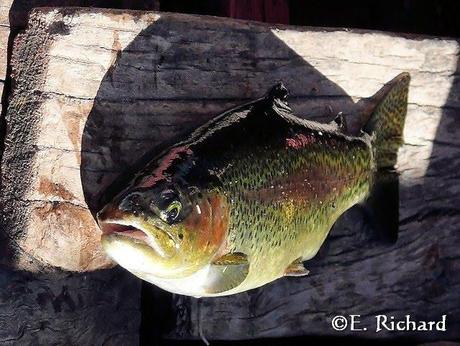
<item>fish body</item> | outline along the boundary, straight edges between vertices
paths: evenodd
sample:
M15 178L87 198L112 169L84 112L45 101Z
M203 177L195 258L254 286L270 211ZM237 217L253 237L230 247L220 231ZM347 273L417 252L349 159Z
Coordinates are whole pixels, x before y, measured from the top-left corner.
M286 101L287 91L282 85L275 86L265 97L226 112L194 131L190 137L162 152L134 177L130 184L98 213L98 221L103 232L102 241L104 249L118 263L139 277L171 292L199 297L229 295L256 288L286 275L304 275L308 273L302 263L316 255L337 218L352 206L365 200L371 192L381 170L391 169L395 162L395 152L401 143L403 123L406 111L409 76L403 73L390 83L370 119L359 136L347 135L343 129L343 120L339 118L329 124L323 124L294 117ZM385 127L391 118L391 126Z

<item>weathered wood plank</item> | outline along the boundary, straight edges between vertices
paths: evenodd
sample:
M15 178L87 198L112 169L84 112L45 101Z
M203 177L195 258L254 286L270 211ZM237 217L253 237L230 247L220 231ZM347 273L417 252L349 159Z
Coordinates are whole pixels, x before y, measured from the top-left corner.
M139 333L141 315L140 302L140 281L120 269L73 275L68 273L58 272L52 274L12 271L2 267L0 271L0 343L7 345L44 344L69 344L87 345L92 344L135 345L139 343ZM26 0L16 0L12 1L0 1L0 100L2 96L4 82L7 78L7 53L8 44L19 30L25 28L29 10L33 7L54 4L84 4L88 6L100 5L107 6L114 5L113 1L58 0L54 1ZM6 230L2 224L0 228L2 257L9 261L13 253L8 240L5 236ZM126 1L115 5L120 6L153 8L159 2L150 1ZM25 254L22 261L34 261ZM73 222L78 226L81 221L77 217ZM3 131L1 140L3 148ZM64 253L64 257L70 254Z
M5 3L4 7L10 12L11 24L13 28L23 28L27 25L29 13L33 8L48 7L72 7L77 6L89 8L114 8L121 9L144 10L159 10L159 1L153 0L123 0L119 1L107 0L3 0Z
M0 76L0 80L5 82L6 76L7 54L8 37L9 33L9 28L0 24Z
M405 141L398 160L401 186L401 232L397 245L385 246L369 241L369 228L356 208L340 220L318 256L307 264L312 274L305 278L283 279L257 290L227 298L197 300L175 296L179 319L177 327L168 337L198 337L203 334L211 339L235 339L306 334L335 334L329 325L332 314L361 314L364 326L378 312L391 312L397 316L408 314L421 319L438 319L443 314L448 314L449 330L445 333L425 337L458 338L459 322L459 234L455 229L459 221L459 124L458 41L451 39L401 36L372 32L285 27L213 18L161 13L129 12L71 9L34 11L28 29L17 41L13 61L15 88L7 116L7 141L2 163L1 203L5 205L4 222L18 252L14 266L40 270L49 265L79 271L111 265L98 248L99 232L91 216L103 191L117 176L154 147L204 122L224 109L259 95L278 80L283 80L291 92L291 102L296 114L326 121L341 110L354 123L366 108L366 103L356 101L372 94L399 72L408 71L412 76ZM373 333L370 329L359 336L390 337L399 334ZM409 334L422 340L425 335Z
M9 20L8 16L9 10L12 0L5 0L0 3L0 114L2 114L3 105L2 103L3 91L6 78L7 70L7 53L9 33Z
M18 31L26 28L29 12L34 8L40 7L61 6L59 7L68 6L99 7L104 8L120 8L140 10L158 10L159 6L159 1L151 0L129 0L119 1L115 3L110 0L2 0L0 3L0 100L2 95L4 82L6 78L8 39L12 39ZM10 36L10 32L14 33Z

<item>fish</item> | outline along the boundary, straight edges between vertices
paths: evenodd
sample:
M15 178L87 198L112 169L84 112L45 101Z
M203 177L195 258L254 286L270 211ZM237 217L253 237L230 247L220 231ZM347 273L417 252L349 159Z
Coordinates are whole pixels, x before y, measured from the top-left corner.
M396 209L396 217L385 217L385 213L375 213L385 227L398 228L397 203L381 203L391 191L398 149L402 145L410 77L409 73L401 73L367 101L372 108L365 123L356 134L349 134L344 116L340 114L330 123L320 123L295 116L287 101L289 92L282 83L278 83L262 97L224 112L198 128L185 138L157 153L97 214L97 221L102 233L101 239L102 247L110 258L136 276L169 292L196 297L214 297L236 294L259 287L286 276L304 276L309 273L304 264L317 254L337 219L352 206L371 200L374 193L379 197L370 205Z

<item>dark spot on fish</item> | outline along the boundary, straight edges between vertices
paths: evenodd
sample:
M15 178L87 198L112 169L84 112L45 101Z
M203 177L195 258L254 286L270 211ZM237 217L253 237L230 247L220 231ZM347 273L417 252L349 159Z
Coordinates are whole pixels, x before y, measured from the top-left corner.
M179 233L178 236L181 241L183 238L183 234L181 233ZM208 240L207 245L209 245L209 241Z

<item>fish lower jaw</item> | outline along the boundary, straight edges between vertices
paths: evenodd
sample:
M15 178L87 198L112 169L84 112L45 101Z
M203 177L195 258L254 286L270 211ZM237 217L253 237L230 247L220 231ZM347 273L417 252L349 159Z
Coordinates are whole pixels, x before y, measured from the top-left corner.
M166 258L170 258L175 256L178 248L178 244L169 233L161 229L155 227L155 231L147 232L140 223L135 221L115 220L107 220L100 223L100 227L104 236L112 236L125 237L133 241L133 243L143 243L153 249L157 254L159 256Z
M162 257L151 247L145 242L118 234L104 234L101 238L102 247L107 255L115 262L124 268L131 272L148 273L160 277L180 277L182 270L177 264L177 259L174 257L170 258Z

